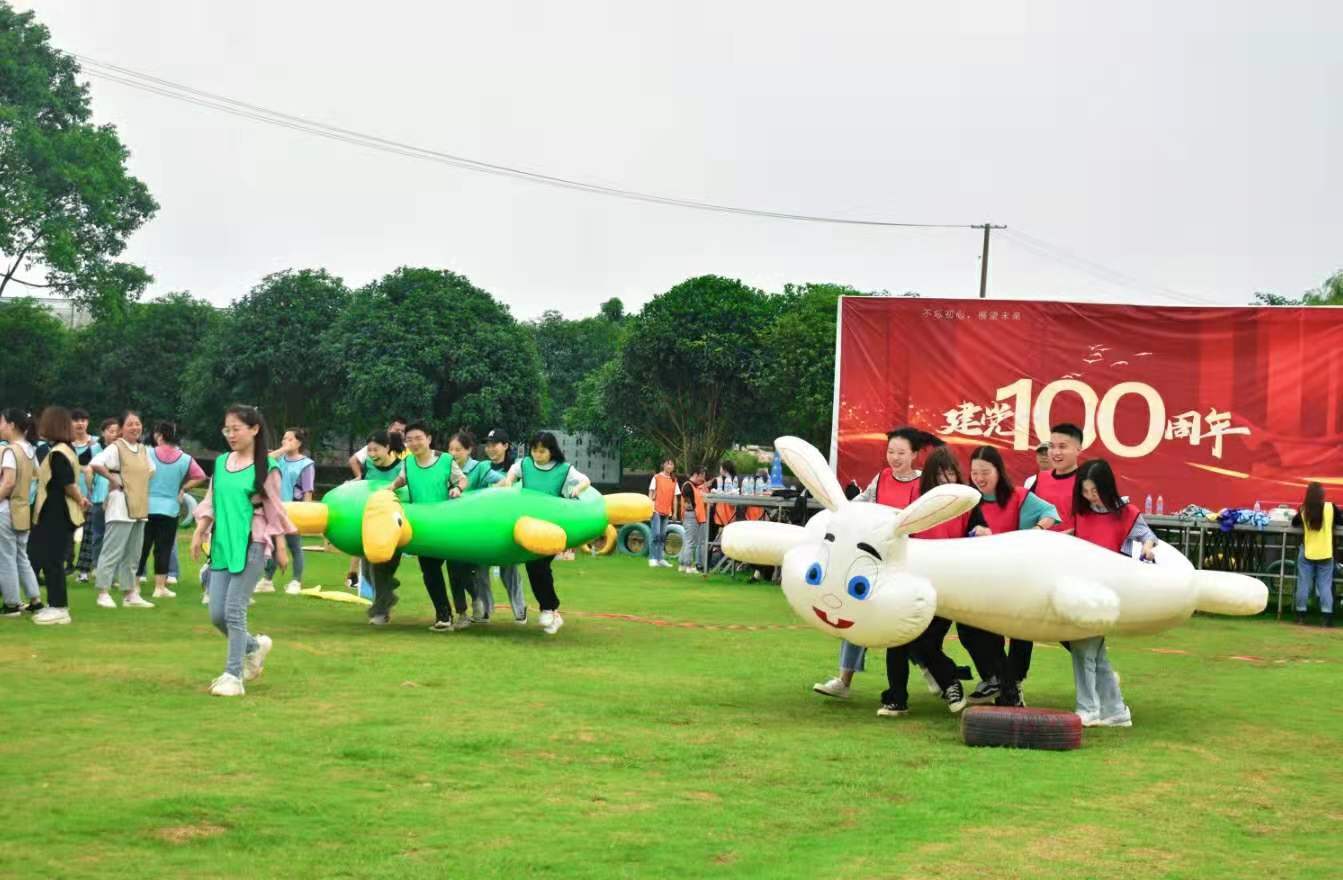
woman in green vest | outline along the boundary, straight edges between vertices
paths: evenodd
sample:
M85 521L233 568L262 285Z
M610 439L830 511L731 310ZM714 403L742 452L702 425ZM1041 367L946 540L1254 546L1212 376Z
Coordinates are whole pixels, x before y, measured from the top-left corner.
M498 478L492 479L489 460L474 459L471 454L476 445L475 435L468 431L459 431L449 439L447 450L466 480L464 491L474 491L490 487ZM487 622L491 619L494 605L490 582L490 566L472 566L470 590L473 600L472 622Z
M529 443L531 455L515 463L499 486L504 488L519 481L524 489L573 499L591 486L591 481L567 463L553 433L543 431L536 434ZM558 610L560 604L555 589L552 569L553 555L524 563L532 590L541 610L540 623L545 633L554 635L563 624L563 620Z
M382 486L391 486L396 483L403 473L405 457L404 434L386 431L377 431L370 435L365 448L366 452L361 479ZM351 587L360 591L361 582L368 585L373 591L374 606L370 608L369 617L371 625L384 625L390 620L390 609L397 601L394 591L398 583L395 578L395 572L399 564L399 553L395 559L377 566L368 565L364 559L351 558L351 570L359 572ZM379 602L377 597L379 577L381 577L385 602Z
M432 429L421 421L409 425L405 431L405 442L410 456L403 461L403 473L392 485L393 490L406 485L409 503L435 503L458 497L468 482L452 456L442 454L434 449ZM471 621L467 613L466 594L473 575L473 567L419 555L418 560L427 592L435 609L435 622L429 629L438 632L466 629ZM445 565L454 598L450 606L444 578ZM453 605L457 615L454 622Z
M252 636L247 629L248 605L272 547L281 567L288 566L286 542L273 539L298 531L286 516L281 497L281 476L277 465L266 453L264 422L257 408L235 404L226 411L223 432L231 451L217 458L207 495L196 511L197 526L192 539L191 554L198 561L205 542L209 539L210 553L206 573L211 623L229 639L225 672L211 683L210 693L220 696L243 696L245 682L259 677L273 642L267 635Z
M1297 587L1295 601L1298 623L1303 624L1311 591L1317 592L1323 626L1332 627L1333 605L1333 578L1335 563L1333 540L1334 527L1338 524L1336 507L1325 498L1323 486L1318 482L1310 482L1302 506L1292 520L1292 525L1303 528L1302 544L1299 551L1297 565Z

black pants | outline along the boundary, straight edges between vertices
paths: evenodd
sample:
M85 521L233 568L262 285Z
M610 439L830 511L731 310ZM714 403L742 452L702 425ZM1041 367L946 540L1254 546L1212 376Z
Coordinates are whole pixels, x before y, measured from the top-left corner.
M541 611L551 611L558 610L560 603L555 590L552 568L553 555L536 560L528 561L525 565L532 591Z
M934 617L925 631L911 643L887 649L886 654L887 689L882 693L882 704L907 705L910 657L915 651L921 655L927 668L944 691L958 680L956 665L940 648L951 623L948 619Z
M68 600L65 567L65 561L73 541L73 532L69 528L67 522L39 523L30 534L28 552L33 569L42 576L47 590L47 605L57 608L68 608ZM57 497L56 503L64 501Z
M154 562L154 571L156 575L168 575L170 560L176 536L178 522L177 517L159 514L150 514L147 521L138 572L143 573L147 572L146 564L152 550Z
M427 593L435 609L436 621L452 621L452 610L448 600L443 568L446 564L444 560L420 556L418 560Z
M1005 652L1006 641L1003 636L963 624L958 624L958 632L961 641L970 655L981 679L997 678L1002 685L1024 681L1029 671L1034 643L1014 638Z

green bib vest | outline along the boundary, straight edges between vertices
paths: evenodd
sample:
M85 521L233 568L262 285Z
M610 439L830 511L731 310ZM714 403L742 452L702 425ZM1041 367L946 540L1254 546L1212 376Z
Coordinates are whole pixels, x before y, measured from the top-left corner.
M428 503L449 500L449 480L451 476L453 461L450 455L439 454L434 463L423 468L413 457L406 459L404 463L406 482L410 503Z
M489 479L491 470L489 462L476 460L468 458L462 469L467 478L467 491L473 491L479 489L487 488L491 483Z
M254 464L232 473L227 468L228 453L217 457L212 480L212 500L214 511L214 525L210 551L210 566L212 570L239 574L244 570L251 537L251 528L254 511L252 496L254 489ZM268 459L268 470L276 466L274 459Z
M547 470L543 470L537 467L530 456L521 460L522 487L526 489L556 496L562 495L563 489L568 477L570 467L569 463L560 463Z
M378 466L370 457L365 463L364 479L373 483L392 483L401 474L404 461L398 460L385 469Z

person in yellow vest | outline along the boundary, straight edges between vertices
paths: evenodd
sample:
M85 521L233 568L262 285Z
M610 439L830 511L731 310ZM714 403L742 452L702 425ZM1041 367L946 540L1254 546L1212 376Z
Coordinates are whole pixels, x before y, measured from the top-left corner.
M141 439L143 424L138 412L127 411L120 417L120 438L92 459L90 468L109 482L109 490L104 509L105 531L96 571L97 606L105 608L116 607L109 594L113 582L118 582L124 594L122 608L151 608L155 606L140 596L136 569L142 548L149 511L149 482L156 466Z
M38 427L39 436L48 443L48 453L44 458L38 472L38 492L29 547L30 557L35 568L42 572L47 590L47 605L33 616L33 622L40 625L68 624L70 620L65 569L75 530L83 524L85 511L90 507L88 499L81 493L77 479L79 468L78 456L73 449L74 429L70 412L63 407L49 406L43 410Z
M653 501L654 511L650 525L650 539L649 562L650 567L672 567L670 562L665 560L665 543L667 526L675 520L677 502L681 494L681 490L675 477L675 461L669 458L662 461L661 470L653 476L649 486L649 497Z
M36 574L27 555L32 519L32 504L37 468L33 443L37 438L31 415L22 409L10 408L0 412L0 439L7 444L0 448L0 591L3 595L3 609L0 616L17 618L24 610L35 613L43 609ZM27 605L20 606L20 592L27 598Z
M1324 627L1331 627L1334 601L1333 593L1334 557L1333 534L1337 518L1334 504L1326 500L1323 486L1318 482L1311 482L1308 486L1303 504L1292 520L1292 525L1303 528L1303 538L1297 561L1297 587L1295 601L1298 623L1304 624L1308 600L1313 589L1317 594Z

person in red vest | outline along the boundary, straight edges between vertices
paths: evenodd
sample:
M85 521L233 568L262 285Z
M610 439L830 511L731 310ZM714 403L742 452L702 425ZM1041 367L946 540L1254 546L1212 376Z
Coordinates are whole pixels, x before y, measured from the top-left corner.
M910 660L917 658L930 682L930 689L935 688L952 713L960 712L967 703L963 687L958 677L957 664L943 651L943 642L952 622L936 615L922 634L909 644L886 649L887 690L883 692L877 715L881 717L898 717L908 714L908 681ZM925 461L919 485L919 495L924 494L939 485L963 482L961 470L954 454L944 446L933 450ZM924 540L965 538L968 534L970 514L967 513L912 536Z
M1130 554L1137 549L1143 561L1155 561L1156 536L1138 509L1120 496L1111 466L1103 458L1086 462L1077 472L1074 500L1076 536L1118 553ZM1076 694L1076 711L1084 726L1130 727L1132 723L1131 711L1124 702L1117 675L1110 666L1103 635L1071 641L1069 645L1073 663Z
M680 486L683 512L682 521L684 533L679 572L693 574L704 568L708 526L708 506L705 500L710 491L707 481L706 468L700 464Z
M1073 529L1073 503L1079 457L1082 451L1083 431L1072 423L1061 423L1051 428L1049 454L1052 469L1040 471L1030 488L1041 498L1055 507L1059 514L1056 530L1071 533Z
M653 501L654 511L650 525L649 567L671 567L671 563L666 561L664 557L667 526L675 520L677 501L681 495L681 490L674 475L675 461L669 458L662 462L661 470L652 477L649 486L649 497Z
M976 537L1030 528L1051 529L1059 521L1059 512L1054 505L1026 489L1015 487L1006 471L1000 452L993 446L980 446L971 455L970 480L981 492L983 499L971 514L970 533ZM1011 640L1010 654L1004 652L1004 636L961 624L957 631L983 679L969 697L971 703L983 703L992 700L999 706L1024 706L1020 685L1028 673L1033 643L1016 639Z
M922 449L946 445L938 437L921 430L907 426L892 430L887 434L886 467L875 476L864 491L857 496L857 501L874 502L896 508L904 508L919 496L919 482L922 472L915 468L917 458ZM865 668L865 648L841 640L839 674L826 682L813 684L813 691L819 694L843 699L848 697L854 673Z

